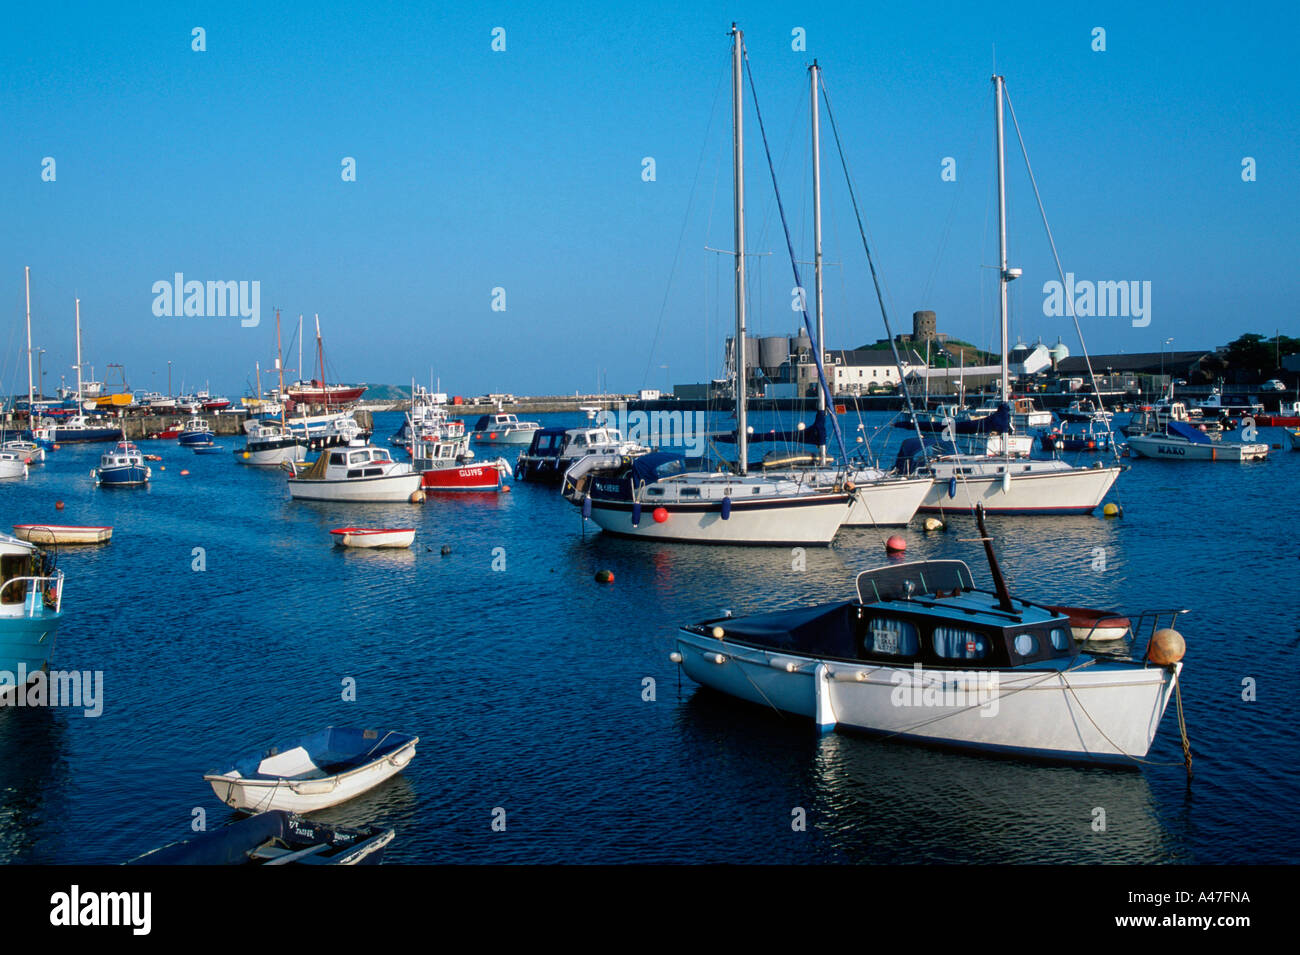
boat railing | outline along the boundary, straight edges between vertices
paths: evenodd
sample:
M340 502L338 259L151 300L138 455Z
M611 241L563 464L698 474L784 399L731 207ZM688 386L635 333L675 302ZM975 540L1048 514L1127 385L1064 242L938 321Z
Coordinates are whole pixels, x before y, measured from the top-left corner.
M52 576L21 576L11 578L0 585L0 605L5 604L8 591L13 586L17 592L17 596L23 605L23 615L27 617L37 617L42 611L42 604L57 613L61 612L61 606L63 594L63 571L56 571Z
M1144 610L1135 618L1129 618L1128 643L1133 644L1144 632L1148 643L1161 626L1161 621L1168 617L1168 628L1175 629L1179 617L1190 612L1186 609L1159 609L1155 610ZM1099 628L1124 618L1121 612L1096 619L1082 643L1086 644L1092 640L1094 635ZM1148 622L1150 626L1149 632L1145 632Z

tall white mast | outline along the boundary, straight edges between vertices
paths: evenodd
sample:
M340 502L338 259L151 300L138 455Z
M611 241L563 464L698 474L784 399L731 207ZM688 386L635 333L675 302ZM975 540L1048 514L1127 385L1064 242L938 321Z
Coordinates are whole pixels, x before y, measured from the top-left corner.
M743 34L733 22L731 33L733 37L732 68L733 78L733 157L734 191L736 327L733 356L736 373L736 426L739 474L747 474L748 444L746 406L746 378L745 253L742 90Z
M1004 76L994 74L993 79L995 91L998 198L1000 317L1002 359L1001 364L1001 400L1010 402L1008 351L1008 283L1021 275L1021 269L1007 269L1006 202L1003 130L1003 102Z
M77 376L77 413L81 414L84 410L82 406L82 364L79 307L79 298L75 299L76 307L76 354L77 360L76 364Z
M28 416L29 426L33 419L34 409L33 382L30 306L30 267L25 267L26 311L27 359L28 381Z
M303 316L300 312L298 335L299 350L298 363L296 373L301 381L303 380L302 341Z
M811 83L811 118L813 178L814 272L817 347L821 352L823 368L825 364L824 356L826 352L824 329L821 211L819 113L819 100L818 89L820 69L815 59L809 70ZM825 466L827 459L827 451L823 428L822 437L819 443L819 464ZM818 411L824 414L826 410L825 387L817 387Z

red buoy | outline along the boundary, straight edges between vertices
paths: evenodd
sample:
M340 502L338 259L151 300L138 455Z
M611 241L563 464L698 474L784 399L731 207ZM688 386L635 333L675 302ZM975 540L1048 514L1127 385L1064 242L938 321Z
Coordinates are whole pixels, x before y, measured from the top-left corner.
M595 575L595 580L599 583L612 583L614 580L614 574L608 570L600 570Z
M56 510L63 510L65 506L63 500L58 500L55 504Z
M652 513L653 518L656 523L663 523L667 521L669 515L666 509L662 507L657 507Z
M902 552L906 550L907 544L904 538L898 535L891 535L886 542L886 548L887 552Z

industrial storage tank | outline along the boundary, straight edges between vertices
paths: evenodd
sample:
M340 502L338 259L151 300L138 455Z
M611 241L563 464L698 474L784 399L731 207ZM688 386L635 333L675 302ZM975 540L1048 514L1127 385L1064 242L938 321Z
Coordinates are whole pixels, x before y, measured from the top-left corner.
M790 340L783 336L777 337L765 337L761 339L759 352L760 358L760 366L767 377L774 378L779 374L781 368L787 363L790 353Z
M790 337L789 342L790 354L798 359L811 359L811 340L806 329L800 329L796 336Z

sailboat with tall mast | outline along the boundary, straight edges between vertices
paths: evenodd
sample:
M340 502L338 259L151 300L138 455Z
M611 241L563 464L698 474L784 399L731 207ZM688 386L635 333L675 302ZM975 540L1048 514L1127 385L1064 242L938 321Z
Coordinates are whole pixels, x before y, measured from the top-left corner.
M593 458L577 462L566 476L563 494L606 532L624 536L676 542L765 545L828 545L848 515L854 495L842 482L827 484L816 471L751 474L749 468L744 344L746 340L746 277L742 75L744 50L742 32L732 24L733 207L735 242L735 425L736 461L722 472L690 471L684 455L657 451L630 461L627 466L605 471Z
M883 469L858 462L836 467L829 458L827 443L828 388L818 355L819 374L815 434L817 453L814 467L802 472L825 484L841 483L853 491L853 500L843 526L871 526L904 525L910 521L933 486L930 476L889 474ZM825 329L823 278L819 90L821 79L821 69L816 60L809 67L810 89L814 262L815 341L824 355Z
M234 452L238 462L256 466L271 466L292 465L305 462L307 451L307 439L305 435L296 435L288 429L285 418L284 403L279 401L280 419L278 424L263 421L249 422L245 447ZM276 367L279 378L279 395L284 392L284 378L279 308L276 313L277 348ZM258 386L260 392L260 372Z
M75 301L76 325L76 357L77 384L75 400L76 414L58 424L54 431L54 440L59 443L80 443L123 440L125 436L120 427L107 427L91 422L84 413L85 397L83 391L80 309L80 301L78 297Z
M18 455L25 464L39 464L45 461L46 450L39 441L26 436L10 437L5 433L3 443L0 443L0 452L8 452ZM27 364L28 378L27 403L26 407L30 425L35 407L32 367L31 308L30 289L30 267L25 267L26 313Z
M340 384L330 385L326 383L322 336L320 329L319 316L316 315L316 338L317 354L320 378L307 381L299 381L290 386L287 393L289 398L296 404L306 405L341 406L358 400L366 390L366 384L355 386ZM301 366L301 337L300 339L300 362Z
M990 514L1088 514L1098 507L1120 473L1119 465L1078 467L1059 459L1041 460L1014 457L1005 438L1000 449L986 448L985 453L946 453L954 447L951 440L936 444L936 438L914 438L903 442L896 464L901 471L914 470L932 475L935 483L919 509L923 512L972 507L980 502ZM1004 435L1010 432L1008 341L1008 285L1023 274L1021 269L1008 267L1003 108L1006 81L1002 75L994 75L998 201L999 281L1001 350L1000 393L1004 401L994 416L1005 420Z

